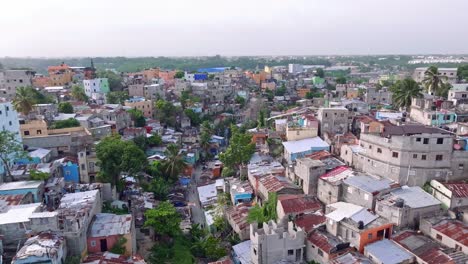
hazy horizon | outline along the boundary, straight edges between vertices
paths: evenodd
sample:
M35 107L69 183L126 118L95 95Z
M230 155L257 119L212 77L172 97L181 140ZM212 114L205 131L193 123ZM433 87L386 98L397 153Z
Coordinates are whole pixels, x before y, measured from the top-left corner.
M189 1L174 0L168 1L149 1L139 0L130 2L118 0L81 1L76 4L69 4L56 0L35 1L19 0L2 3L2 11L0 33L4 41L0 41L0 57L41 58L116 57L195 57L220 55L224 57L253 56L356 56L379 55L457 55L468 54L468 36L460 31L468 25L465 19L468 1L458 0L414 0L410 1L340 0L319 1L315 0L261 0L253 1L241 0L232 2L211 0Z

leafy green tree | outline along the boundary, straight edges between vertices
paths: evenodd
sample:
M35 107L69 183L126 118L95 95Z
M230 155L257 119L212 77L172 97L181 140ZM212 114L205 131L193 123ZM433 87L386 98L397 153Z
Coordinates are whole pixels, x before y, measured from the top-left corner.
M251 208L247 217L247 221L250 223L256 223L260 226L265 222L267 222L271 220L276 220L277 218L276 208L277 202L277 194L275 193L269 193L269 199L265 202L263 206L259 206L258 204L252 208Z
M177 145L173 144L169 144L165 152L166 158L163 162L163 166L165 170L166 179L177 179L180 173L184 170L187 165L184 160L183 152L181 154L180 149Z
M286 84L282 83L281 87L276 89L275 91L275 95L278 96L283 96L285 95L287 90L285 85Z
M71 96L76 100L80 101L87 102L89 98L88 97L85 93L85 91L83 87L78 85L73 85L71 89Z
M112 248L108 251L115 254L117 254L122 255L126 253L126 250L125 245L127 241L127 239L121 235L119 237Z
M347 79L345 77L341 76L337 78L335 79L337 80L335 80L337 84L345 84L347 83Z
M258 123L258 127L261 128L262 128L266 127L265 116L265 110L263 109L259 111Z
M72 103L66 102L62 102L60 103L59 103L58 107L58 111L61 113L65 113L70 114L74 113L74 110L72 105L70 104Z
M200 125L201 122L201 118L199 114L197 113L192 109L185 109L184 112L186 116L190 119L191 123L192 126L196 126Z
M13 164L14 160L27 157L26 153L21 142L16 137L15 133L4 130L0 130L0 167L2 164L5 169L7 177L11 178L12 176L9 165Z
M238 168L238 169L242 166L249 161L255 151L255 144L251 142L252 138L251 135L245 133L241 133L236 125L231 125L231 131L232 135L230 139L230 144L226 151L220 154L220 159L223 163L225 167Z
M106 78L108 79L109 87L111 91L120 91L123 89L123 85L122 84L123 80L121 76L112 71L106 70L108 71L104 71L100 70L102 71L98 71L97 76L98 74L98 78Z
M79 121L73 118L68 118L68 119L56 121L52 124L50 128L53 129L61 129L66 128L79 127L80 125Z
M170 102L163 100L158 100L155 105L157 110L157 116L160 121L171 127L176 127L177 125L177 116L179 116L181 112L181 109L180 109L175 106Z
M118 135L113 135L103 139L96 145L96 152L99 162L99 166L101 170L99 175L102 181L109 182L114 186L118 186L119 188L121 182L119 177L121 172L136 173L141 171L146 167L147 161L145 153L131 141L122 141Z
M179 79L184 78L185 74L183 71L177 71L174 76L175 79Z
M145 151L148 144L147 139L145 136L140 136L133 138L133 142L142 150Z
M153 135L147 138L147 143L149 146L154 147L162 145L162 137L160 135L154 134Z
M171 188L171 184L163 178L161 177L157 177L151 181L149 187L149 191L153 192L155 199L160 200L166 200L168 195Z
M240 96L236 96L235 100L236 104L240 104L241 105L241 109L242 108L245 106L246 102L245 98Z
M325 76L325 74L323 68L317 68L315 74L317 76L321 78L324 78Z
M50 175L51 174L36 170L30 170L30 179L32 180L39 181L43 181L47 180L50 176Z
M144 116L142 111L138 109L134 108L129 110L128 111L132 120L134 123L135 127L142 127L146 126L146 120Z
M468 64L464 64L466 65L459 66L457 70L457 77L459 82L460 82L468 80Z
M425 71L424 76L425 76L422 82L426 90L429 94L434 94L440 97L443 92L443 85L447 79L447 77L443 75L440 74L437 67L435 66L431 66Z
M174 206L168 201L164 201L159 204L155 209L150 209L145 212L145 216L146 220L144 225L153 228L156 234L160 236L174 236L180 234L181 230L180 229L181 217Z
M408 78L403 80L398 80L394 85L390 87L390 90L393 94L392 99L393 97L393 105L399 108L404 108L408 109L411 105L412 98L419 98L423 96L422 89L418 83L412 79Z
M221 244L221 240L220 239L210 235L205 239L203 247L205 252L205 256L210 260L217 260L227 255L226 247L225 249Z
M16 90L16 94L12 102L14 109L24 115L28 115L32 110L35 103L33 98L30 92L28 87L20 87Z
M124 91L112 91L106 94L106 102L110 104L124 104L125 100L129 99L129 97L128 92Z

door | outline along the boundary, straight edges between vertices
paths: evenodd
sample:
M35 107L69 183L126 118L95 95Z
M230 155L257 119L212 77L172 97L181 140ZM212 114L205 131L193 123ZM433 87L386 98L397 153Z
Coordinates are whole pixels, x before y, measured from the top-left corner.
M108 251L107 242L107 240L106 239L102 239L100 240L100 244L101 252L103 252Z

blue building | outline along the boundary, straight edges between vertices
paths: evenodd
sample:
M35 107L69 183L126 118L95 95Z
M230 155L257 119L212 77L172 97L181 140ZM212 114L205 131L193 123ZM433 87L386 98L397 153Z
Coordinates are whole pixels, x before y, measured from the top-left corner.
M201 68L197 70L197 71L201 73L205 72L210 73L216 73L223 72L228 68L224 67L214 67L212 68Z
M203 81L208 79L208 75L204 73L198 73L194 74L194 79L197 80Z
M78 164L72 163L71 161L65 162L67 163L62 164L62 170L64 178L66 182L70 182L79 183L79 168Z
M286 160L290 163L294 161L298 158L301 158L318 151L325 150L330 151L330 145L324 141L319 137L314 137L312 138L308 138L300 140L283 142L284 150L284 156Z
M34 198L34 202L41 202L43 198L44 190L44 182L42 181L19 181L15 182L11 182L0 185L0 195L25 195L30 192L32 193Z

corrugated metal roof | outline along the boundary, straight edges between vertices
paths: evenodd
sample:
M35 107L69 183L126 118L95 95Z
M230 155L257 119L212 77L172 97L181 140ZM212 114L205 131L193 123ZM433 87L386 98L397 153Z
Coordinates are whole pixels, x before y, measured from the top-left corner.
M444 220L435 225L434 224L432 228L443 234L460 243L464 245L464 246L468 246L468 226L465 224L457 220Z
M89 236L92 237L102 237L116 235L124 235L130 233L131 229L132 220L132 216L128 214L129 215L121 215L102 213L100 214L96 214L95 218L91 226Z
M378 192L382 190L388 189L391 187L392 181L391 181L387 179L380 179L365 175L360 175L362 176L358 176L350 177L344 180L344 184L345 183L356 188L363 190L370 193Z
M431 195L427 193L421 188L417 186L410 187L406 186L402 186L402 187L398 189L391 192L391 194L397 198L403 199L405 204L406 205L412 208L419 208L438 205L442 203Z
M294 213L298 214L306 212L315 211L319 210L323 207L321 203L316 197L300 195L294 195L290 196L284 196L286 197L281 196L277 199L282 208L285 214Z
M459 198L467 198L468 196L468 183L442 183L445 187L451 191L453 196Z

